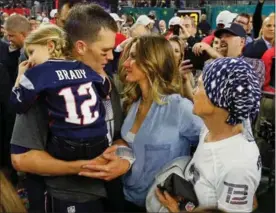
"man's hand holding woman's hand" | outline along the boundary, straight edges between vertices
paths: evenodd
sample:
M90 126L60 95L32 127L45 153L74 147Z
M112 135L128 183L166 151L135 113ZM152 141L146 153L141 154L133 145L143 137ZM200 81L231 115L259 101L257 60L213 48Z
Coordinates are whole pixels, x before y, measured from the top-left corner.
M79 175L88 177L93 178L102 179L108 181L109 181L118 177L126 173L129 169L130 165L129 161L122 159L116 155L117 146L115 145L114 145L106 149L102 155L90 161L85 165L81 166L83 170L79 173Z

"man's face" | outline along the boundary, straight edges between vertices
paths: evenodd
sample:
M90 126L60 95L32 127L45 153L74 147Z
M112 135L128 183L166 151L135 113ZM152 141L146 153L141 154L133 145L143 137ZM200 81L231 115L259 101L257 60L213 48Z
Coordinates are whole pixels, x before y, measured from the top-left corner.
M61 9L59 14L57 16L57 25L62 28L63 28L65 22L70 11L70 9L68 5L69 4L65 4Z
M235 20L234 22L242 26L246 32L248 32L250 25L249 21L250 22L251 21L247 18L242 16L238 16Z
M162 32L166 30L166 25L165 21L160 21L159 23L159 27Z
M38 28L38 25L36 20L32 19L29 21L31 25L31 29L34 30Z
M9 41L10 41L11 45L15 46L17 48L22 48L24 44L25 34L20 32L10 31L12 30L6 30L6 34Z
M108 29L106 29L102 28L98 34L97 39L96 41L90 42L85 42L86 44L86 49L82 55L77 55L75 56L84 63L91 67L94 70L98 72L102 72L107 63L111 60L113 60L113 50L115 45L115 41L116 33Z
M201 19L201 21L205 21L207 18L205 14L202 14Z
M269 41L273 39L275 34L275 21L274 16L272 17L267 17L264 21L262 29L263 35L265 39Z
M196 34L196 30L193 24L192 23L193 20L188 18L184 18L183 20L182 18L182 23L181 23L187 30L190 35L193 36Z
M244 47L245 43L245 39L237 36L235 36L229 33L223 33L221 37L221 50L222 52L226 52L226 57L237 57L241 55L243 47Z

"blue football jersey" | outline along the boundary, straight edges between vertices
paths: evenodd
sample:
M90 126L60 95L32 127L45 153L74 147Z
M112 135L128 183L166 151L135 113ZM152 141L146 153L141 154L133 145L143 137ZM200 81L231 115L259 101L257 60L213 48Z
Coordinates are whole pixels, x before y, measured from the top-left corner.
M38 98L44 98L47 104L49 119L49 125L52 135L74 140L84 140L93 138L106 136L107 130L105 119L105 110L102 102L102 98L106 98L110 89L110 85L109 81L101 76L86 65L78 61L56 60L49 60L46 62L36 66L26 71L22 76L19 87L13 88L11 100L16 109L17 113L23 113L27 111L36 100Z

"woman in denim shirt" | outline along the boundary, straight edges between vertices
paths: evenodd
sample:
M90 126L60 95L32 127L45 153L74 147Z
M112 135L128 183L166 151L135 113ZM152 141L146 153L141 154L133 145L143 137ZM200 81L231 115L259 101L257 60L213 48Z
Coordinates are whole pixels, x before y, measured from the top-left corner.
M199 135L202 124L201 119L192 113L193 104L188 99L181 97L180 93L181 89L181 80L176 63L175 63L173 50L169 42L165 38L157 36L144 36L132 40L128 59L124 63L124 72L120 73L124 76L125 81L124 94L124 107L127 113L121 132L122 137L133 151L136 159L128 173L123 177L124 191L126 201L125 212L141 212L145 211L145 201L147 193L154 179L155 174L167 163L180 156L186 155L190 155L190 146L198 144Z

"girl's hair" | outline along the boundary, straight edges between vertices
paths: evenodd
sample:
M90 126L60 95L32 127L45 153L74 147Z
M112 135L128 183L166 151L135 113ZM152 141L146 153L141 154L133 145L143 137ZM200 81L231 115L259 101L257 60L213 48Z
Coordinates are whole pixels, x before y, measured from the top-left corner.
M171 37L170 36L169 41L170 41L178 43L179 47L180 47L181 55L181 60L183 60L184 58L184 53L185 45L183 41L179 36L175 35ZM182 61L180 61L178 65L179 66L181 62Z
M50 57L53 58L58 58L62 57L66 55L66 48L67 44L66 39L66 35L64 31L62 29L55 25L51 24L44 24L46 25L42 25L37 29L33 31L29 34L25 40L25 48L29 45L33 44L42 45L47 45L49 41L50 42L53 42L55 46L53 51L50 53Z
M145 73L147 77L151 87L151 96L154 101L159 104L166 104L162 99L164 96L176 93L179 94L181 93L180 82L180 77L177 66L174 58L174 54L170 42L163 37L159 36L148 35L135 38L129 43L126 50L129 53L122 57L120 64L124 62L128 56L132 45L136 44L136 54L135 58L136 64L141 71ZM126 77L126 73L124 69L120 69L121 72L119 73L120 77L123 81L124 87L123 93L124 97L124 109L128 111L132 103L136 102L141 96L141 90L139 86L136 82L127 82L124 80Z
M2 213L8 212L23 213L27 212L24 206L22 201L17 194L15 190L11 184L7 179L3 173L4 172L0 171L0 212Z

